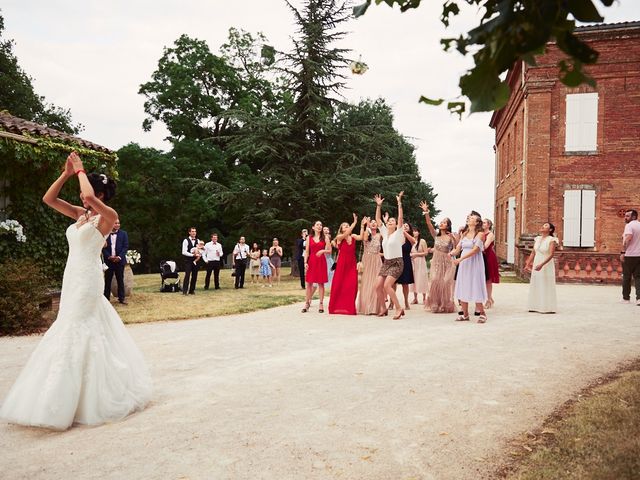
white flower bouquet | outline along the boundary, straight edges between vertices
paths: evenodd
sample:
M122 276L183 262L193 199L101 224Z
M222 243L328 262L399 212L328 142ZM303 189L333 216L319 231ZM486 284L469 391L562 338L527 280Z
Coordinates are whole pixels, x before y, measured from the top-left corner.
M0 233L9 234L14 234L17 241L22 243L26 242L26 237L23 232L23 227L17 220L8 219L7 220L0 222Z
M357 75L361 75L365 73L369 68L367 64L363 62L359 59L360 60L351 62L350 67L352 73Z
M126 253L126 260L127 264L131 265L140 263L141 259L141 257L140 253L135 250L128 250Z

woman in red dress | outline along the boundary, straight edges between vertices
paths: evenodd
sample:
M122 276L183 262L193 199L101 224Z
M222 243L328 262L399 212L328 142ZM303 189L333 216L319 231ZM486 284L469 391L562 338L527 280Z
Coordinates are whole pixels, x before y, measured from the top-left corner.
M330 236L322 236L323 226L321 221L316 221L312 229L314 234L307 238L304 256L306 279L306 300L305 305L301 312L305 313L309 310L313 294L313 287L314 283L318 285L319 297L319 313L324 313L323 304L325 289L325 284L328 280L327 267L325 253L331 252Z
M339 232L335 240L339 251L337 265L332 282L329 304L329 314L335 314L356 315L356 300L358 288L358 279L356 255L356 241L362 240L362 230L360 235L351 233L357 224L357 217L355 213L353 215L353 222L350 226L347 222L342 223L339 229ZM364 230L364 222L361 229Z
M486 260L486 285L488 298L484 308L491 308L494 303L492 296L492 284L496 284L500 282L499 267L497 258L494 247L495 236L492 231L493 223L490 219L485 218L483 221L483 229L485 234L484 245L484 249L483 253Z

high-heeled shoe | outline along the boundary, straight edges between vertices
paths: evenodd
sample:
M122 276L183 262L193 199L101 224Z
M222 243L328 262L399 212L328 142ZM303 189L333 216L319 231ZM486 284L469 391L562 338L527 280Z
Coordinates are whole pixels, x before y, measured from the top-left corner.
M404 309L401 309L393 318L393 320L398 320L403 316L405 315Z
M303 313L309 312L308 311L310 307L310 302L305 302L305 305L302 310L302 314Z
M382 313L378 313L377 316L379 317L388 316L389 309L388 308Z
M324 311L323 304L321 303L319 304L319 308L318 312L320 313L324 313Z

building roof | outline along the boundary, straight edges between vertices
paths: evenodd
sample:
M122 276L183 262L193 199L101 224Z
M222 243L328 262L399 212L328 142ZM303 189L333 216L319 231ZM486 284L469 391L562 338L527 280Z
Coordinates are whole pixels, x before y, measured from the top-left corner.
M59 141L63 143L71 143L76 144L88 149L109 154L115 153L112 150L97 144L52 128L14 116L5 111L0 111L0 130L15 135L10 137L20 141L21 136L25 140L43 138L48 138Z
M640 28L640 21L630 21L628 22L606 23L580 26L576 27L575 32L578 33L594 32L599 31L622 30L627 29L635 29Z

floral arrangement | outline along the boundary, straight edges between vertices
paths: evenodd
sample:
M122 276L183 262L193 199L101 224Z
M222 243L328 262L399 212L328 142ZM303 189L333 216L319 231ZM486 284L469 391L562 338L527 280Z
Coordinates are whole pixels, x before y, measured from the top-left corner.
M140 253L135 250L128 250L126 253L126 262L131 265L140 263L141 259L141 257Z
M363 62L362 62L360 58L358 61L353 61L350 65L351 71L353 74L360 75L364 74L369 68L367 64Z
M23 227L17 220L8 219L7 220L0 222L0 233L13 233L17 241L22 243L26 242L26 237L23 232Z

